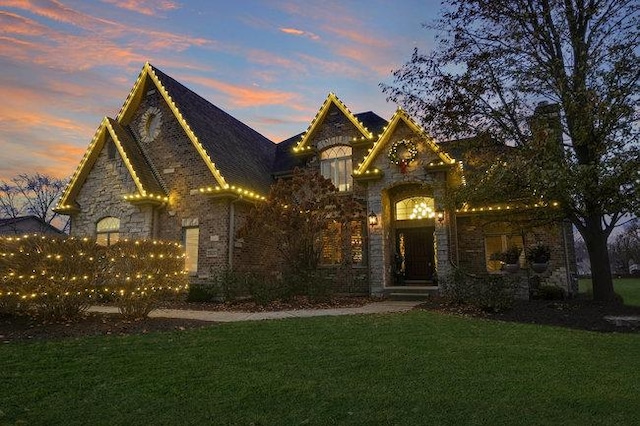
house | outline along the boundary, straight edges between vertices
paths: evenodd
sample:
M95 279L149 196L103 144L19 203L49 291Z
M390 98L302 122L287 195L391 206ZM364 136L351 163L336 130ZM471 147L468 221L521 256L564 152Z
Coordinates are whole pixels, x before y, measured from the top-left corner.
M295 167L315 167L341 191L352 192L366 205L370 223L355 229L350 238L357 283L341 291L381 295L409 285L416 290L436 287L438 279L458 265L473 273L502 273L500 263L491 259L491 255L514 245L525 247L542 242L552 247L551 266L542 278L574 293L572 276L575 272L571 228L562 223L538 229L507 220L504 211L526 211L525 206L503 204L447 209L444 201L448 190L464 173L463 152L470 147L463 141L437 143L400 108L388 121L372 112L353 114L335 94L329 94L305 132L275 144L148 63L144 67L116 118L104 118L55 210L71 217L71 235L92 236L105 245L124 237L183 241L187 252L187 268L195 282L206 283L218 269L241 269L255 263L236 233L254 203L263 202L274 179L289 176ZM322 255L328 269L338 262L339 254L328 252ZM521 273L525 278L533 273L526 268Z
M63 231L48 223L47 223L37 216L30 215L28 216L21 216L13 218L0 218L0 235L21 235L34 233L38 233L50 235L58 235L60 236L65 235Z

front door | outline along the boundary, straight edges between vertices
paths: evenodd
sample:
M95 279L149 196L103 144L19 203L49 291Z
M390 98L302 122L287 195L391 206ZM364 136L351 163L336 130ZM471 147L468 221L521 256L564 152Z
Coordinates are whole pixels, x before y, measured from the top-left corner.
M415 228L401 229L397 230L397 251L403 262L404 280L408 285L412 281L432 281L434 273L434 227Z

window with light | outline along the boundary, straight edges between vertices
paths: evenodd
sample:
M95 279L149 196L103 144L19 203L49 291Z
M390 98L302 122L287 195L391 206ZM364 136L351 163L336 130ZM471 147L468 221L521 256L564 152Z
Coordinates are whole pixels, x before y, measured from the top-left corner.
M486 268L488 272L499 272L502 268L502 261L495 259L498 255L515 246L521 248L524 246L523 241L523 237L520 235L504 235L488 235L484 237L485 247L485 252Z
M106 217L97 222L96 227L96 243L100 245L107 246L111 245L117 242L119 238L120 219L115 217Z
M340 191L350 191L352 187L352 148L349 146L335 146L325 150L320 153L321 167L321 173L323 177L330 179L336 188Z
M199 227L190 227L188 228L183 228L183 244L185 248L186 255L185 262L185 268L190 275L196 275L198 268L199 239Z
M435 217L434 199L430 197L411 197L397 202L395 206L396 220L410 220L431 219Z

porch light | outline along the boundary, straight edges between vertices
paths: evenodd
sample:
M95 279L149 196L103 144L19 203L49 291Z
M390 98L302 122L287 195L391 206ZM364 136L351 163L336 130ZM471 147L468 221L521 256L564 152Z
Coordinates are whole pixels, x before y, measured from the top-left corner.
M442 212L437 212L437 218L438 222L442 224L444 220L444 213Z
M378 224L378 220L377 216L375 212L371 211L369 215L368 216L368 222L371 227L373 227L377 225Z

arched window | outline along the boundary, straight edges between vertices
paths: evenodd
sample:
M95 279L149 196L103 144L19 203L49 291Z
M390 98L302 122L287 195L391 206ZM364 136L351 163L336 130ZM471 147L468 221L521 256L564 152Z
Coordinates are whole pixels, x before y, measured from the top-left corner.
M107 246L113 244L119 240L119 235L120 219L115 217L106 217L97 222L96 229L96 240L97 244L103 245Z
M330 179L336 188L340 191L350 191L352 186L352 148L349 146L341 146L332 147L322 151L320 155L321 165L321 173L325 178Z
M431 218L435 217L434 199L430 197L411 197L397 202L395 206L396 220L415 220Z

